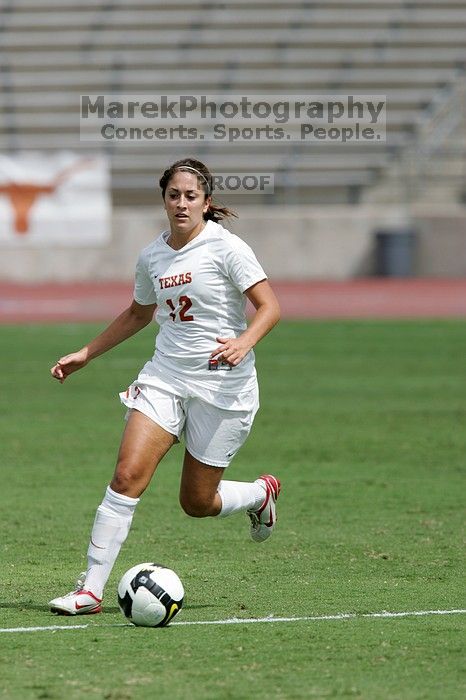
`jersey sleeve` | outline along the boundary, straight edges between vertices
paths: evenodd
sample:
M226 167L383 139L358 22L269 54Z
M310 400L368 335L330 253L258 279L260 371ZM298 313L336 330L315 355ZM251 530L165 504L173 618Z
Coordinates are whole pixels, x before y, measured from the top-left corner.
M248 244L233 234L231 234L232 238L225 255L224 260L225 271L227 275L238 289L242 292L244 292L258 282L267 279L267 275L257 259L253 251Z
M142 305L148 305L157 303L157 297L149 271L148 260L148 255L144 249L140 254L136 265L134 289L133 295L136 302Z

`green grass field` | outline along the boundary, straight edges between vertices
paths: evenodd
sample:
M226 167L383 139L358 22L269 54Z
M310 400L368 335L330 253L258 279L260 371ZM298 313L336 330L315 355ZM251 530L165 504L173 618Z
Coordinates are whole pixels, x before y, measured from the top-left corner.
M115 395L132 380L152 349L152 327L60 385L49 377L49 367L57 357L80 346L98 327L86 325L0 327L1 552L0 585L1 628L87 625L84 629L0 633L0 697L25 700L32 698L243 700L358 697L369 700L464 699L464 614L377 618L360 616L367 613L464 609L464 513L466 434L465 355L466 325L461 321L355 322L283 322L257 349L262 405L251 436L230 469L230 478L251 480L266 469L282 477L277 533L261 546L249 541L247 520L241 514L225 520L193 520L178 507L178 485L182 447L175 447L162 464L137 510L132 530L109 581L104 615L68 619L49 614L47 600L71 589L76 574L84 567L89 530L113 468L125 414ZM355 618L204 626L173 625L163 630L127 627L115 601L118 578L133 564L153 559L176 569L186 586L185 606L177 621L225 620L235 618L320 616L355 612Z

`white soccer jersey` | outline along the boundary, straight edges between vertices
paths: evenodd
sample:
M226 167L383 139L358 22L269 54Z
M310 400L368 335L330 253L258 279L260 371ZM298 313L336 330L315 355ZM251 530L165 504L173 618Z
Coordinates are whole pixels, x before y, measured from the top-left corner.
M134 296L135 300L142 305L157 303L156 319L160 327L156 340L156 352L140 373L139 380L166 388L176 385L177 389L188 386L200 397L220 406L240 404L234 396L250 393L256 383L253 351L249 353L237 367L214 370L209 370L210 353L218 344L217 337L237 337L246 329L245 311L246 299L243 292L259 281L266 279L266 275L250 247L237 236L212 221L208 221L202 232L180 250L176 251L167 244L169 231L164 232L141 252L137 263Z

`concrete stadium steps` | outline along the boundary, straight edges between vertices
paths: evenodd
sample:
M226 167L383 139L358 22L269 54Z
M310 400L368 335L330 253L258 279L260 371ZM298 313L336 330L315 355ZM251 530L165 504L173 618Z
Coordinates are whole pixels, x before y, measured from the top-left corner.
M261 89L262 94L267 89L276 90L282 86L301 91L315 90L334 91L340 88L346 91L360 90L360 94L382 94L386 87L430 86L434 89L452 83L458 72L458 68L413 68L408 71L403 69L365 68L320 69L306 68L271 68L251 69L242 67L192 68L169 68L145 70L117 67L105 68L96 65L94 69L42 71L14 71L5 79L10 89L25 90L29 89L78 87L89 91L102 92L111 86L114 92L134 95L134 91L167 88L186 90L186 86L214 90L227 89L234 93L234 89Z
M134 26L177 27L181 24L215 27L248 27L255 24L262 27L275 26L297 26L332 27L341 21L343 12L346 27L405 27L414 28L431 26L456 27L466 24L466 10L460 8L438 7L432 8L405 6L398 7L368 6L359 8L341 3L341 7L321 7L299 4L264 8L251 7L252 3L242 7L241 12L227 3L223 6L212 2L207 11L202 4L175 7L173 2L168 9L164 5L156 9L151 6L142 8L114 7L107 5L100 9L80 7L79 11L60 8L51 13L29 8L26 12L18 11L20 7L11 6L11 10L3 12L3 25L8 30L21 28L34 29L44 27L48 29L65 27L71 24L75 27L100 26L103 21L106 27L121 26L126 28Z
M409 0L408 4L406 0L352 0L351 8L405 8L409 4L409 8L433 8L438 7L438 0ZM67 9L71 11L76 10L76 0L14 0L14 11L21 11L33 9L42 11L46 11ZM287 0L287 5L301 7L306 6L316 8L336 7L346 9L348 8L348 0L310 0L306 2L299 0ZM82 0L78 5L83 8L108 11L117 8L127 9L127 0L112 0L111 6L104 0ZM203 2L203 11L208 12L211 4L227 4L238 9L252 6L251 0L227 0L223 3ZM161 0L135 0L132 4L135 8L154 8L154 6L164 7L165 3ZM254 7L258 8L283 7L283 0L253 0ZM189 9L200 4L198 0L171 0L170 8L184 8ZM464 9L464 0L443 0L442 7L454 9Z
M0 107L6 112L15 112L20 113L24 110L28 114L32 109L38 113L48 111L52 109L76 114L76 106L80 104L81 91L77 90L73 91L60 89L54 90L48 90L45 96L42 91L35 90L23 91L12 90L6 83L4 89L0 94ZM384 93L391 108L396 111L404 109L423 109L429 105L433 99L432 88L428 86L412 86L396 88L386 87ZM274 95L279 96L288 95L292 97L299 92L295 91L271 92L270 96ZM258 95L263 94L264 90L258 90ZM130 95L136 95L133 89ZM150 96L151 93L143 93Z
M326 167L328 169L353 169L370 167L375 168L384 167L389 159L385 152L376 153L370 152L364 154L357 150L346 152L341 148L340 152L334 153L321 151L312 154L311 158L306 157L301 150L293 154L286 151L281 154L276 152L263 154L260 160L260 165L266 169L280 169L285 168L292 164L294 169L299 170L311 169L316 170ZM146 153L140 153L136 162L134 155L119 152L114 155L113 163L115 168L122 172L138 170L143 172L153 173L154 155ZM228 160L228 170L251 170L256 164L251 162L251 152L239 152L236 148L234 153L230 154ZM210 165L216 172L225 167L224 154L211 152L206 154Z
M118 147L135 153L135 158L144 149L150 149L146 141L133 146L113 141L106 146L99 143L80 140L79 135L76 131L58 133L53 129L49 132L40 132L33 128L23 131L17 129L12 125L0 135L0 149L4 152L12 152L23 149L28 150L48 150L67 149L97 152L106 152L112 155ZM388 134L386 143L375 144L370 146L371 151L379 148L387 152L393 152L413 142L413 136L405 130L392 131ZM152 148L159 153L166 153L169 158L172 153L186 153L188 141L166 142L159 141ZM278 147L280 142L257 144L247 141L243 144L250 155L251 159L255 159L258 166L260 165L260 154L270 149L275 151ZM241 146L239 141L235 143L218 142L214 145L229 159L230 155ZM316 144L311 145L294 142L294 148L299 147L308 157ZM280 143L290 151L293 147L293 142L288 141ZM196 144L190 143L189 148L190 155L197 151ZM326 148L332 151L339 146L335 144L326 144ZM358 143L359 149L363 147Z
M50 114L46 112L19 112L14 110L0 114L0 130L8 126L13 126L18 129L25 130L29 129L50 131L56 129L63 131L75 132L77 125L77 117L75 112L66 112ZM387 122L388 131L402 128L411 129L415 127L420 118L419 111L414 109L398 110L391 109ZM259 128L263 126L263 122L251 118L246 125L251 128ZM135 118L132 122L132 126L143 128L148 125L148 121ZM205 122L200 119L190 118L189 125L201 128ZM338 126L346 126L350 123L340 117ZM79 100L75 104L75 111L79 106ZM299 130L299 124L294 128ZM278 122L275 126L281 126Z
M426 69L430 67L439 68L465 67L466 63L464 44L459 46L421 48L411 47L394 49L389 47L353 48L296 48L292 46L284 47L243 47L240 53L236 47L223 46L214 48L194 47L188 48L168 47L161 49L157 47L141 49L122 46L115 50L96 47L86 51L73 48L67 50L47 48L40 52L10 50L2 59L4 70L26 71L30 70L71 69L115 67L126 67L151 69L155 66L172 67L181 61L195 64L199 68L207 68L221 64L250 68L269 67L273 64L286 66L287 69L322 66L328 69L357 68L367 67L374 68L412 67Z
M154 175L170 160L185 153L184 143L160 143L147 154L141 145L117 147L79 141L78 122L79 94L145 94L188 93L307 94L385 94L387 98L387 143L358 149L358 158L349 146L328 145L322 150L308 144L237 144L189 145L189 152L204 156L213 169L254 164L255 169L275 171L278 202L285 193L305 202L317 195L344 202L357 200L362 189L374 186L395 154L414 142L420 126L438 100L447 100L452 87L464 76L466 64L466 0L409 0L317 0L312 2L273 0L229 0L222 3L174 0L168 4L156 0L136 0L129 6L126 0L81 0L16 0L0 5L0 48L3 52L0 80L0 148L7 152L24 149L56 150L63 147L84 152L106 152L111 158L115 199L152 197ZM445 153L445 181L461 167Z
M99 26L77 29L71 28L64 17L63 25L52 31L46 26L42 31L18 29L3 32L0 36L0 47L5 49L20 48L27 50L39 48L75 46L85 51L98 47L113 47L117 49L123 44L136 47L153 47L155 41L159 47L172 47L176 45L183 49L199 46L210 47L235 47L241 50L244 46L257 47L275 46L280 47L338 48L348 47L361 48L374 47L446 47L464 45L465 25L432 28L388 27L352 27L350 31L341 27L324 27L320 28L299 26L275 27L242 27L240 36L237 29L230 26L214 28L201 26L162 27L158 24L149 30L146 25L136 29L106 27L106 22ZM4 19L0 14L0 23Z

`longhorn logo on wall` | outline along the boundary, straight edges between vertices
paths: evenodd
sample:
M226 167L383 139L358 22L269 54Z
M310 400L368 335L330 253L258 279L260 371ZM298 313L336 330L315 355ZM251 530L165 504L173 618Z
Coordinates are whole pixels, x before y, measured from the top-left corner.
M33 152L0 157L0 245L36 246L53 244L63 246L101 245L109 240L111 207L109 170L107 160L102 157L91 157L65 152L49 155Z

